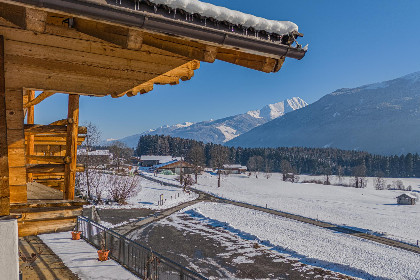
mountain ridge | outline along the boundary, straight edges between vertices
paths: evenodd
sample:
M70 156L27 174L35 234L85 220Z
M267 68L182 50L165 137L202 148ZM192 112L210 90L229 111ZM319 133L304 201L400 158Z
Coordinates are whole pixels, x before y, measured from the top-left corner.
M138 139L143 135L167 135L171 136L197 140L206 143L211 142L217 144L222 144L256 127L285 114L302 108L308 105L305 101L298 97L293 97L282 101L267 105L260 109L215 120L211 120L194 123L190 122L186 122L181 124L169 125L162 126L158 128L149 130L141 133L125 137L118 140L133 148L137 146ZM111 142L105 144L109 145Z
M277 147L281 146L328 147L351 150L363 150L371 153L382 154L396 154L420 152L420 147L417 143L420 138L419 125L420 127L420 72L416 72L392 80L360 86L361 87L339 89L325 96L308 106L297 111L292 112L257 127L226 143L230 146L253 147Z

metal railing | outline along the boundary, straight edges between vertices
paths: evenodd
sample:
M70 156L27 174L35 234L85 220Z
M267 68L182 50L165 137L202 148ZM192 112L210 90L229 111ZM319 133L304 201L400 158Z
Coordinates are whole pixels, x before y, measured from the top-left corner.
M82 238L99 250L103 247L107 250L110 250L109 257L116 261L135 275L142 279L153 280L180 280L207 279L201 275L163 256L149 248L125 237L112 230L98 224L90 220L85 217L79 216L77 220L77 229L82 232Z

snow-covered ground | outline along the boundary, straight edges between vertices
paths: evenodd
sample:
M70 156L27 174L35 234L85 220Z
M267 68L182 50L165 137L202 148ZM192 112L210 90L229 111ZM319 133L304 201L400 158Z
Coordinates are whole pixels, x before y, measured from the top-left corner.
M128 200L130 205L145 208L156 210L160 210L174 207L183 203L197 199L199 195L193 192L188 193L184 192L179 188L161 185L142 178L141 183L141 190L134 196ZM163 205L157 205L161 197L163 200Z
M110 260L103 262L98 261L97 249L87 243L83 240L71 240L71 232L63 232L59 233L38 235L42 240L63 262L72 272L78 275L80 279L103 279L118 280L139 279L114 261Z
M306 264L320 267L347 275L364 279L374 279L415 280L420 279L420 255L410 252L356 237L281 217L253 210L226 204L200 202L181 211L204 223L222 227L244 239L256 241L276 253L285 254ZM181 229L201 231L200 224L196 224L196 228L191 229L194 223L186 224L172 215L170 222L167 218L160 223L172 225ZM243 258L237 261L247 261L247 254L245 251Z
M231 175L224 177L220 188L217 187L217 176L205 174L198 178L199 183L194 188L225 198L257 205L296 214L336 224L343 225L384 235L391 238L415 244L420 240L420 201L415 205L396 205L396 196L406 192L393 190L375 190L373 186L373 178L368 178L368 188L360 189L330 185L329 186L310 183L297 183L283 182L280 174L273 174L271 178L267 179L260 174L258 179L253 176L249 177L245 175ZM409 178L402 180L406 186L411 185L413 189L412 193L420 195L420 179ZM174 183L173 176L158 175L164 180ZM321 179L311 176L301 176L300 181L307 179ZM398 179L387 179L387 185Z
M126 180L130 182L133 181L137 185L133 191L131 197L128 198L125 205L120 205L116 203L97 205L96 208L115 209L121 209L144 208L156 210L160 210L167 209L198 198L198 194L193 192L187 193L183 192L182 189L163 185L140 177L130 175L132 176L125 176ZM102 199L109 200L111 199L110 189L112 189L111 185L113 182L112 177L117 175L93 173L91 176L93 177L92 181L96 180L99 184L94 184L101 188L101 195ZM95 198L96 189L93 188L92 192ZM87 189L85 185L81 185L83 191ZM158 202L162 199L163 203Z

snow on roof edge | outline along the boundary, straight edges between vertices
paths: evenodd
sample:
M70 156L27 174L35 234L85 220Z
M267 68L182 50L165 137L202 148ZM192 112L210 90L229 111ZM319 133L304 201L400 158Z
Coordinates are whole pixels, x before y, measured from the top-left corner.
M151 3L165 5L173 9L181 9L192 14L199 14L204 17L213 18L220 21L226 21L233 24L249 28L251 27L257 30L264 31L281 35L287 34L293 31L298 31L298 27L295 23L288 21L282 21L270 20L230 9L197 0L149 0Z

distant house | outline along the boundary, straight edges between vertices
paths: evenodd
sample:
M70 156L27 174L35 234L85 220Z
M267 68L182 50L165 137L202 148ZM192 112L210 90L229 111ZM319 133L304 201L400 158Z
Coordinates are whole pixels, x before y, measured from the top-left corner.
M239 164L227 164L223 165L224 172L228 174L241 174L247 171L247 167Z
M191 164L184 161L177 160L173 160L173 161L153 166L153 170L154 169L159 172L161 171L168 170L172 171L174 173L179 175L181 172L181 167L182 169L183 174L192 174L194 170L194 166Z
M156 165L162 164L174 161L175 160L179 161L183 158L179 157L165 156L145 155L142 155L138 161L141 167L152 167Z
M397 197L397 203L401 205L415 205L417 198L417 197L411 194L403 194Z
M91 162L93 162L105 164L109 163L112 158L112 152L111 154L109 150L101 150L89 151L86 149L81 148L83 149L78 149L77 152L78 160L83 163L86 159L88 157L89 157Z

